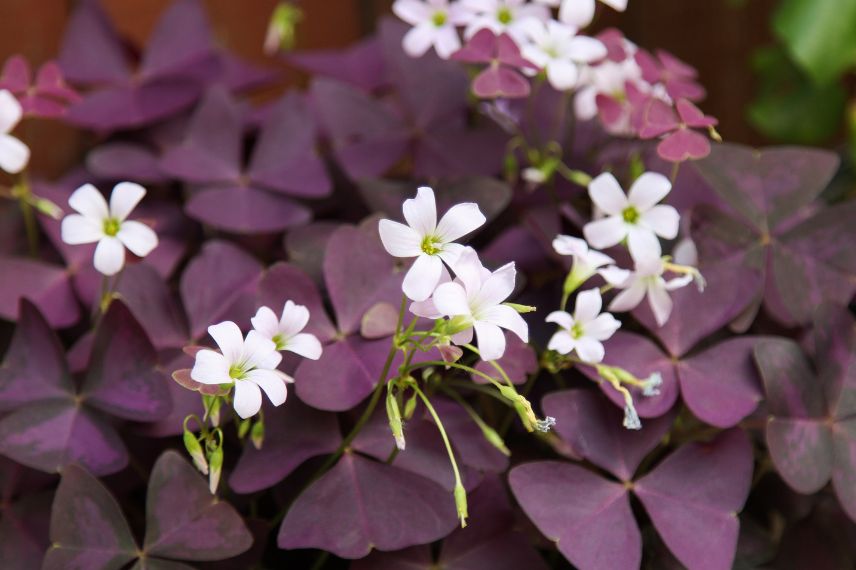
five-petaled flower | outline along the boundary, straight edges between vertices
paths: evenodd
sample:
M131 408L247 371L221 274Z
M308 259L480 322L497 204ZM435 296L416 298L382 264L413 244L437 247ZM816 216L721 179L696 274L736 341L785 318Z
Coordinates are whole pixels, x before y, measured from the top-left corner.
M559 15L560 20L564 23L572 25L578 28L582 28L590 24L593 20L596 8L595 0L534 0L538 3L544 4L553 7L560 6ZM602 0L600 1L618 11L625 11L629 0Z
M662 326L667 322L672 310L673 303L668 292L684 287L694 280L693 274L684 274L666 281L663 276L667 266L661 258L650 258L635 261L635 271L629 271L615 267L605 268L600 273L608 283L623 290L613 299L608 307L610 311L622 312L633 310L647 295L649 304L658 326Z
M419 57L423 55L433 46L439 57L446 59L461 47L460 39L455 26L467 24L469 14L459 3L446 0L396 0L392 7L393 12L404 21L414 27L405 34L403 41L403 50L412 57Z
M458 204L449 209L438 223L434 191L427 187L419 187L416 198L404 200L403 213L408 225L385 219L379 222L379 231L382 242L387 252L396 257L406 258L415 257L415 262L405 276L402 288L407 297L415 301L425 300L431 295L440 280L444 262L452 268L465 246L453 242L483 225L486 219L475 203Z
M603 218L586 224L583 229L584 236L591 245L597 248L606 248L616 245L626 238L631 254L636 261L647 259L660 259L661 247L657 236L667 239L674 239L678 233L680 217L677 211L671 206L657 204L671 191L671 184L665 176L657 173L648 172L643 174L634 182L626 196L614 176L609 173L604 173L595 178L589 185L588 192L595 205L607 215Z
M566 279L564 287L566 291L571 292L577 288L591 277L602 267L616 263L612 258L596 250L590 249L585 240L565 235L558 235L552 242L554 250L559 254L565 256L572 256L573 262L570 273Z
M622 324L609 313L601 313L602 303L601 293L595 288L581 292L577 297L573 315L563 311L554 311L547 316L546 322L558 324L560 328L552 337L548 344L548 348L564 355L570 354L574 350L582 362L593 363L598 363L603 360L605 352L602 342L610 338Z
M449 318L460 328L452 338L457 345L471 342L474 328L481 357L485 361L496 360L504 354L506 342L502 329L506 329L514 333L524 342L528 342L528 325L515 309L503 303L514 290L516 274L514 263L509 263L492 272L483 267L475 251L467 247L461 254L453 269L457 277L456 281L441 283L434 292L432 300L438 314Z
M525 0L462 0L462 6L473 14L464 32L465 38L472 38L479 30L487 29L498 35L506 33L518 43L522 43L525 35L522 28L523 24L530 19L536 19L542 21L547 21L550 15L547 7L529 3Z
M607 54L607 49L598 39L576 35L576 28L551 20L545 23L535 19L529 19L521 26L530 41L521 48L521 53L524 58L545 71L549 83L557 90L564 91L576 87L580 79L580 66L603 59Z
M322 351L321 343L313 334L301 332L306 327L310 316L309 311L306 306L296 304L289 299L285 304L279 320L273 310L265 306L260 307L251 321L255 331L273 342L277 351L289 351L309 359L316 360L320 358Z
M265 392L275 407L285 403L287 393L286 384L294 381L276 368L283 357L276 349L276 343L254 330L249 332L245 340L240 329L234 322L228 321L209 326L208 331L221 351L205 349L198 352L190 377L199 383L215 385L234 385L233 407L240 417L245 419L258 413L262 405L261 390Z
M12 174L17 174L25 168L30 159L30 150L24 143L10 134L22 118L23 111L19 102L9 90L0 90L0 169Z
M68 215L63 219L61 229L62 241L71 245L98 243L94 256L94 266L101 273L108 276L117 274L124 266L126 248L139 257L144 257L157 247L158 241L156 233L142 222L126 220L128 216L146 194L146 190L138 184L127 182L121 182L114 187L109 204L98 190L90 184L86 184L77 189L69 198L69 205L78 213Z

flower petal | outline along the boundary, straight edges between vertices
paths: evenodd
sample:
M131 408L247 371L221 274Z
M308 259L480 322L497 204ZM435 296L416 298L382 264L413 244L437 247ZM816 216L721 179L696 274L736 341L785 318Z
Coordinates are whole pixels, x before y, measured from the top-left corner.
M245 364L247 368L275 369L282 359L282 355L277 351L275 343L271 340L266 338L257 331L251 330L244 341L241 359Z
M61 229L61 238L64 243L71 245L75 245L93 243L99 241L104 235L102 225L94 221L79 214L72 214L67 216L62 220Z
M545 322L554 323L565 329L571 329L574 324L574 319L570 314L564 311L553 311L545 317Z
M256 383L246 380L240 380L235 382L235 389L232 407L241 418L246 419L256 414L260 410L262 401L260 388Z
M498 269L483 281L480 291L473 302L476 307L483 308L488 308L499 304L507 299L512 293L515 287L516 273L515 262L511 262Z
M482 275L485 271L475 250L470 247L466 247L461 252L452 268L468 294L474 294L478 292L482 285Z
M628 247L631 255L635 262L657 259L661 256L662 250L659 240L652 230L636 225L629 227L627 238Z
M392 10L395 15L404 21L412 25L416 25L430 20L431 16L431 10L429 6L423 2L418 0L397 0L393 3Z
M603 360L605 353L604 348L602 343L592 338L587 337L583 337L577 340L575 348L577 354L582 361L590 363L598 363Z
M576 342L568 332L564 330L559 330L553 335L548 343L548 349L553 350L563 355L568 354L574 349Z
M279 333L279 321L271 308L262 305L257 311L254 317L251 318L251 323L254 329L266 338L271 339Z
M599 40L591 37L583 36L576 36L570 41L568 49L570 58L576 62L587 63L591 63L606 57L607 53L607 47Z
M86 217L98 222L102 222L109 218L109 212L106 200L98 190L91 184L84 184L73 192L68 201L69 205L76 211Z
M568 256L582 256L587 254L589 249L585 240L567 235L559 235L555 237L552 243L553 248L558 254Z
M243 351L244 339L240 329L233 321L225 321L214 325L209 326L207 330L209 334L214 340L230 366L240 362Z
M624 287L632 276L632 272L631 271L614 266L610 266L598 271L598 273L608 284L618 287Z
M290 338L286 344L285 349L309 359L314 360L318 360L322 353L322 347L320 341L313 335L309 333L299 333Z
M194 365L191 371L191 378L199 383L208 384L228 384L233 381L229 374L230 364L223 355L215 351L206 349L199 351L196 355Z
M130 182L120 182L113 189L110 199L110 216L120 221L124 221L146 194L145 188L138 184Z
M615 177L610 173L602 173L591 181L588 187L589 196L598 208L607 214L612 215L620 215L629 204L628 199Z
M464 203L455 205L444 214L436 228L436 233L441 240L446 243L454 241L482 226L485 222L486 218L476 203Z
M621 324L611 313L602 313L585 326L585 336L601 341L607 340L620 328Z
M121 270L124 265L125 257L125 247L118 238L105 236L99 241L94 254L94 267L101 273L108 276L115 275Z
M158 238L156 233L149 227L141 222L133 221L124 221L121 225L118 233L116 237L133 253L139 257L144 257L153 251L158 246Z
M423 56L431 47L434 43L436 32L436 27L429 23L423 23L417 25L409 30L404 36L402 44L403 50L408 56L416 58Z
M602 307L602 298L599 289L595 288L580 292L577 296L575 306L574 318L577 323L581 325L586 325L595 319L600 312Z
M647 211L668 195L672 187L671 183L668 178L661 174L653 172L645 172L632 185L628 194L628 201L641 212Z
M628 288L621 292L613 299L608 307L610 311L617 312L624 312L629 311L636 307L642 301L645 296L646 290L644 283L636 282Z
M447 316L466 315L470 315L470 309L464 288L460 284L453 282L440 284L434 293L433 298L435 306L440 313Z
M627 235L627 229L623 219L620 215L614 215L605 218L587 223L583 228L583 233L587 241L593 247L599 249L611 247L621 242Z
M547 76L551 86L558 91L564 91L572 89L576 85L579 78L579 71L576 64L570 61L558 60L554 60L549 63L546 68Z
M461 48L461 42L457 31L454 27L446 26L435 32L434 43L435 50L438 56L442 59L448 59L450 56Z
M528 325L519 313L512 308L506 305L497 305L488 309L479 315L481 321L493 324L510 331L517 335L523 342L528 342Z
M287 389L286 384L282 378L277 372L272 370L257 369L251 371L246 374L246 380L254 383L261 387L273 405L278 406L285 402L287 394Z
M482 360L488 361L500 359L504 354L506 345L505 336L501 329L497 325L482 321L475 321L474 327L480 353Z
M30 158L30 149L23 142L9 134L0 134L0 169L12 174L16 174L24 170L28 163Z
M460 332L452 335L451 339L454 344L458 345L462 345L471 343L473 338L473 329L474 328L470 327Z
M429 187L419 187L415 198L405 200L403 207L403 212L405 219L410 227L421 237L429 236L434 234L437 226L436 205L433 189Z
M647 290L648 299L650 307L653 313L658 326L662 327L668 320L672 310L673 303L669 294L662 283L655 282L649 284Z
M674 207L667 205L657 205L641 215L641 223L648 227L661 237L665 239L674 239L678 235L680 220L680 216L678 212Z
M414 301L422 301L431 296L440 280L442 273L443 264L440 258L437 256L428 255L423 253L417 256L415 261L405 276L402 286L402 290L408 298Z
M0 134L6 134L13 130L21 119L23 114L23 110L21 105L15 96L9 91L5 89L0 91Z
M309 321L310 314L308 308L302 305L299 305L288 299L284 306L281 318L278 326L279 330L287 340L303 330Z
M389 254L396 257L414 257L422 254L421 243L422 239L415 230L403 224L389 220L384 219L379 221L379 234L384 247Z
M578 28L582 28L590 24L594 18L595 10L595 0L563 0L559 13L559 17L561 22L572 25Z

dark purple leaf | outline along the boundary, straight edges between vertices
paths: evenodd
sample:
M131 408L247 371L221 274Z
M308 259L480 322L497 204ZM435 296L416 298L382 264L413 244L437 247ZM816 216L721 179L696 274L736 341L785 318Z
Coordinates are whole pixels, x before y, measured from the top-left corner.
M118 417L138 421L151 421L161 419L170 413L171 405L170 395L167 386L168 379L157 368L157 355L144 330L122 302L113 300L107 312L100 321L95 336L88 373L82 387L80 397L90 405Z
M311 211L294 200L251 187L230 186L223 188L213 188L195 193L187 203L185 207L187 214L191 217L225 231L244 234L271 233L279 232L291 227L307 223L311 220Z
M87 169L100 178L119 180L133 180L143 183L157 183L164 182L166 178L161 170L157 155L147 146L131 142L109 142L95 148L87 154L86 163Z
M246 444L242 454L229 479L230 487L239 493L251 493L274 486L286 477L303 462L309 458L334 452L342 440L336 417L332 414L315 411L292 396L283 408L265 415L265 434L262 449L256 449L252 444Z
M495 362L502 368L513 384L524 384L528 376L537 372L539 367L536 351L530 346L511 333L506 333L506 350L502 357ZM487 362L479 361L475 368L502 383L503 379L494 366ZM488 383L482 376L471 374L472 381L482 384Z
M526 514L546 537L556 542L559 550L574 565L584 570L593 569L604 570L638 568L641 562L642 546L641 536L631 511L628 490L624 485L608 481L581 467L567 463L552 461L521 464L509 472L509 483L512 491Z
M19 301L24 297L39 307L51 326L62 328L75 324L80 316L80 311L70 284L68 272L62 267L32 260L7 257L0 257L0 317L9 320L17 320L18 316Z
M299 52L289 55L287 59L291 63L315 76L322 76L334 79L353 85L366 91L372 91L385 84L385 72L379 37L369 37L343 50L316 50L305 52Z
M549 394L542 401L544 413L556 418L555 430L578 455L605 469L623 481L630 481L643 458L658 445L671 426L675 415L671 414L644 423L642 430L628 430L622 426L622 412L608 403L602 396L591 390L568 390Z
M710 443L694 443L683 446L657 466L655 470L635 483L634 490L646 509L659 533L669 548L686 567L706 570L731 569L734 558L739 530L738 512L742 509L749 493L753 470L752 447L747 436L740 429L732 429L721 434Z
M334 467L314 483L294 502L280 528L278 542L280 548L321 548L344 558L359 558L368 554L373 547L383 551L394 550L435 541L449 533L456 524L454 502L450 494L433 482L395 467L366 459L353 453L346 453Z
M51 546L46 555L42 567L46 570L85 570L96 568L107 570L119 570L136 558L138 549L129 526L116 501L107 489L94 477L78 466L70 465L63 470L63 475L54 500L50 529Z
M315 283L323 283L323 259L328 239L342 224L330 221L317 221L310 224L292 229L285 235L284 244L290 262L306 272Z
M130 78L130 70L123 53L121 40L112 25L107 15L96 1L88 0L80 3L71 16L63 39L59 62L67 78L74 83L91 84L115 84L124 82Z
M182 300L190 323L191 338L200 339L206 334L207 327L230 318L246 321L253 315L254 303L250 297L255 288L262 273L262 266L255 258L230 243L221 241L209 241L203 247L199 255L192 260L182 274L180 287Z
M0 518L0 567L11 570L27 570L41 567L45 552L49 545L48 534L51 512L52 493L39 493L25 496L13 504L6 505Z
M11 410L30 403L69 398L74 390L61 343L42 315L32 303L22 300L20 310L20 317L13 339L0 368L0 410Z
M123 271L123 276L117 287L118 296L145 330L148 337L157 349L180 348L188 344L190 336L184 316L176 305L170 291L165 282L154 269L146 264L137 264L126 267Z
M207 483L195 469L175 451L166 451L157 461L150 476L146 505L146 532L144 542L144 552L149 555L186 560L218 560L238 555L250 548L253 540L240 515L228 503L221 501L209 491Z

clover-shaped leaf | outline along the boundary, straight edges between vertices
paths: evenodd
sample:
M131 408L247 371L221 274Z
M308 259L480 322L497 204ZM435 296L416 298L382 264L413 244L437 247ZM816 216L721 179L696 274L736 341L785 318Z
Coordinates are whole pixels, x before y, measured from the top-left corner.
M62 267L27 259L7 257L0 257L0 317L10 320L17 320L19 301L23 298L27 298L38 306L53 327L67 327L77 322L80 316L80 310L75 299L68 272Z
M50 534L52 544L42 565L45 570L102 568L118 569L139 558L137 565L142 568L169 568L186 567L173 560L206 561L227 559L250 549L253 539L239 514L229 505L210 494L207 484L190 464L174 451L167 451L161 455L155 464L149 482L146 500L146 531L142 548L138 547L119 505L107 489L94 477L76 465L66 466L53 506Z

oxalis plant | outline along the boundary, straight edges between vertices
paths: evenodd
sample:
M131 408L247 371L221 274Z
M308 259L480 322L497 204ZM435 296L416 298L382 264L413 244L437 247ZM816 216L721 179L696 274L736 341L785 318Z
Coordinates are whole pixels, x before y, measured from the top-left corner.
M0 563L2 569L237 568L670 568L853 567L856 511L856 326L848 306L856 290L856 206L825 190L840 169L832 152L794 147L755 149L721 142L714 119L698 109L705 93L693 68L665 51L648 52L615 29L585 35L598 10L625 10L626 1L396 0L374 35L343 51L299 52L300 6L283 2L273 13L263 46L310 75L309 87L254 107L247 96L280 80L276 72L251 65L214 40L200 1L178 0L167 8L144 49L134 58L96 0L83 0L74 7L58 58L35 71L19 55L7 60L0 75L0 167L4 172L0 250L0 341L5 351L0 372ZM93 133L85 159L57 181L28 173L31 141L16 126L38 117Z

